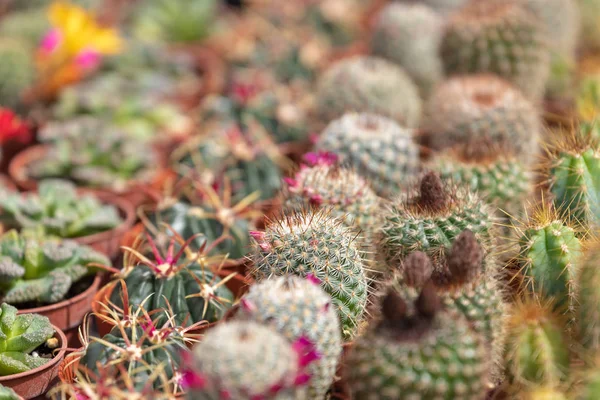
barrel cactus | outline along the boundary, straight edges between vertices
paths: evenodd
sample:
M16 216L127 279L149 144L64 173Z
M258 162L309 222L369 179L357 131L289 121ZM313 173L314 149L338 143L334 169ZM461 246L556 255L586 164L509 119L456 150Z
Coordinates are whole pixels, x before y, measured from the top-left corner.
M284 276L266 280L251 287L248 293L241 301L241 307L236 318L247 319L271 326L291 342L297 341L303 337L309 340L314 346L315 351L319 354L319 358L306 371L311 377L308 389L308 397L314 399L322 399L333 382L337 365L341 355L341 338L338 317L331 305L331 299L319 286L319 282L311 278L305 279L295 276Z
M416 127L419 123L421 111L421 102L417 88L406 73L401 68L386 60L369 56L360 56L339 61L324 72L319 81L316 96L316 106L321 122L328 123L349 111L362 112L370 112L388 117L407 127Z
M512 83L531 99L537 101L544 95L545 87L549 72L549 53L543 25L523 5L513 1L482 1L473 0L449 18L444 38L441 47L441 54L446 72L451 75L457 75L479 73L493 73Z
M339 316L344 340L348 341L355 336L363 320L367 299L367 282L362 254L355 240L357 235L354 230L345 226L342 221L332 216L328 210L320 209L312 211L295 211L269 223L263 232L250 232L254 239L253 251L251 256L255 266L252 272L253 277L259 282L270 277L290 274L306 277L310 274L321 281L321 287L332 297L333 305Z
M31 50L27 45L16 39L8 39L3 37L0 41L0 58L2 62L0 66L0 105L7 107L14 107L20 104L25 90L29 88L33 83L35 78L35 73L34 62Z
M384 197L389 197L402 192L407 183L415 177L419 169L419 148L413 140L414 132L410 129L403 128L392 120L375 114L365 113L348 113L331 122L322 133L315 146L315 151L334 153L339 159L340 163L350 165L361 175L369 181L376 193Z

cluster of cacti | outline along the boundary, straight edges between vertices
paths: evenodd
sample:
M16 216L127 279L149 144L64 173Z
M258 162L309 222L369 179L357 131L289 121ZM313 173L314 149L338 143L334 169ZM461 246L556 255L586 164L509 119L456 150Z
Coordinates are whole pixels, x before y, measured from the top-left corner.
M0 63L0 103L2 106L13 107L20 105L26 90L33 84L35 77L34 59L27 45L16 39L9 37L2 36L0 39L0 59L2 59L2 63Z
M7 192L0 195L0 221L6 226L14 228L31 229L42 227L46 234L66 238L76 238L113 229L120 225L123 221L116 206L109 204L104 204L92 195L78 195L75 185L68 181L56 180L46 180L41 182L36 193L27 193L23 194Z
M110 265L108 258L88 247L72 241L46 237L31 231L19 233L15 231L10 231L0 236L0 299L11 304L22 305L32 304L36 305L54 303L61 301L67 296L74 285L93 271L88 266L92 264Z

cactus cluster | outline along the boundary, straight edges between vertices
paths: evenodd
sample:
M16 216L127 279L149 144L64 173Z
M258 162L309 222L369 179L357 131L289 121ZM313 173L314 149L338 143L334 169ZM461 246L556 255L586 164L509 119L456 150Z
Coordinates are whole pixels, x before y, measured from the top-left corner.
M0 59L2 59L2 63L0 63L0 104L4 106L13 107L20 105L25 91L33 84L35 77L35 70L33 57L30 52L29 46L16 39L7 38L3 36L0 41Z

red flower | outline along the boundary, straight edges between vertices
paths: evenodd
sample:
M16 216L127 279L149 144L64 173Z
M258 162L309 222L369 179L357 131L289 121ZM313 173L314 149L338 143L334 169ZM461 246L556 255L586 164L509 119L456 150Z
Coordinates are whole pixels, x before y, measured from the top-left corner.
M32 138L29 124L21 120L15 113L8 109L0 108L0 144L13 140L22 143L28 143Z

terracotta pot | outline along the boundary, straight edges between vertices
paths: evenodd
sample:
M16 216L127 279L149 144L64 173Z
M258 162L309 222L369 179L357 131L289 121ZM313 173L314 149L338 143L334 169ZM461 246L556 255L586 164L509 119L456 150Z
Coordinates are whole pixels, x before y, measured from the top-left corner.
M93 299L91 306L95 319L97 329L100 336L101 337L109 333L114 326L114 325L97 316L107 316L107 313L102 304L107 304L110 297L116 285L109 283L98 290ZM237 274L224 285L234 294L234 299L239 299L245 294L251 282L237 273ZM219 321L202 326L190 333L198 334L203 332L219 323ZM222 268L217 275L223 278L229 275L233 272L237 272L236 270L229 268Z
M91 309L92 301L99 287L101 279L101 275L96 275L91 285L83 292L72 298L64 300L58 303L29 309L21 309L17 312L20 314L35 313L47 316L52 324L56 326L63 332L70 347L77 347L80 345L78 335L78 329L81 324L84 317Z
M54 358L44 365L26 372L2 377L0 377L0 385L13 389L17 394L25 399L32 399L45 393L51 388L58 373L60 364L64 359L67 347L67 340L65 335L59 327L53 326L56 332L54 336L60 340L60 350Z
M0 174L0 188L6 188L10 190L16 191L17 189L16 185L12 182L9 177L4 175Z

